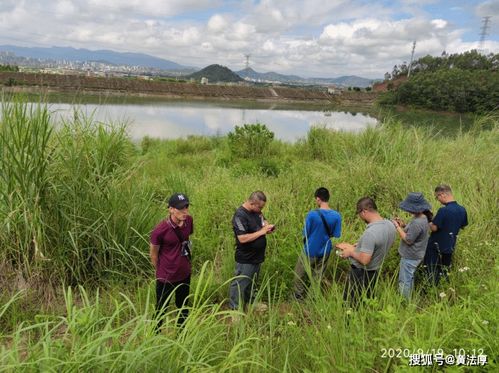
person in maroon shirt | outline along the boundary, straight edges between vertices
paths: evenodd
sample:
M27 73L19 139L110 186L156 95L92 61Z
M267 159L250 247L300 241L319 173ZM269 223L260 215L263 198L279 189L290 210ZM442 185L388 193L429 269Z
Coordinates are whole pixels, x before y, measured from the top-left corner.
M187 302L190 289L191 264L190 259L190 244L189 237L193 232L193 220L189 213L189 199L185 194L177 193L171 196L168 203L169 211L169 216L158 224L151 233L150 246L150 256L152 264L156 271L156 317L158 321L156 332L160 330L171 293L175 291L175 304L180 310L176 325L181 326L188 315Z

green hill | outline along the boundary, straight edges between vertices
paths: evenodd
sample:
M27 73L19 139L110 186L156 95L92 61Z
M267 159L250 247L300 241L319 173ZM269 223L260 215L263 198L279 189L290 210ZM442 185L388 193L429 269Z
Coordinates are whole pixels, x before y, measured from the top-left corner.
M207 78L209 82L235 82L244 81L241 77L228 68L217 64L213 64L208 66L203 69L188 76L188 78L192 78L196 80L201 80L203 77Z

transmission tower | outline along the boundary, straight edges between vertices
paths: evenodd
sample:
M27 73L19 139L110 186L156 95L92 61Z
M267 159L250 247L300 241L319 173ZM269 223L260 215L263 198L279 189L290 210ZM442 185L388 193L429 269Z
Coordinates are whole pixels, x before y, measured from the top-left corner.
M408 71L407 78L411 77L410 76L414 55L416 45L416 41L413 41L411 56L410 62L408 67Z
M246 69L250 68L249 67L249 62L250 54L246 54L244 55L246 60L245 65Z
M488 34L489 27L489 23L491 18L491 16L484 16L482 19L482 23L480 35L479 50L480 53L485 53L484 46L485 39Z

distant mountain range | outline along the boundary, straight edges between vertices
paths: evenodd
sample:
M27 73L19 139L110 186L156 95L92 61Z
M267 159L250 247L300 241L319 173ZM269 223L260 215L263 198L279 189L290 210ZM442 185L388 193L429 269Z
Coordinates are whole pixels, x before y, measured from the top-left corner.
M269 81L290 82L298 82L304 79L300 77L295 75L285 75L273 72L259 73L252 69L253 68L247 68L236 72L240 77L251 80L258 81Z
M185 70L196 71L192 67L184 66L171 61L141 53L117 52L109 50L99 50L77 49L69 47L52 47L48 48L34 47L20 47L8 45L0 45L0 52L3 51L11 52L18 56L39 59L51 60L82 61L106 62L110 64L119 65L124 65L141 66L165 70Z
M186 75L195 79L199 79L204 76L208 78L210 82L216 82L218 77L224 78L219 81L238 81L230 73L235 74L229 69L222 71L223 66L217 65L210 65L208 71L201 70L197 72L200 76L188 74L195 73L197 69L192 67L181 65L172 61L140 53L118 52L107 50L98 50L78 49L70 47L23 47L8 45L0 45L0 52L10 52L20 57L57 61L99 62L114 65L136 66L175 72ZM243 79L258 82L279 82L287 84L310 85L334 85L360 87L366 87L372 84L373 80L355 76L344 76L336 78L305 78L294 75L285 75L273 72L261 73L257 72L251 68L247 68L234 73Z
M351 75L353 76L344 76L336 78L305 78L294 75L285 75L273 72L263 73L259 73L248 67L248 68L235 72L243 78L254 81L271 82L273 81L292 84L299 84L318 85L331 84L345 86L350 86L364 88L370 86L374 80Z

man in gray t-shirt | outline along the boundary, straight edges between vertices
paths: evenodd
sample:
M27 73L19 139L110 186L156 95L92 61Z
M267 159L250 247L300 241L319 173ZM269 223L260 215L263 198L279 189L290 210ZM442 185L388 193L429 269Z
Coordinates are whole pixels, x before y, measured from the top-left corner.
M378 271L382 264L384 259L395 240L396 232L395 227L391 221L382 218L378 212L374 200L369 197L363 197L357 203L357 214L368 224L365 231L356 245L345 243L340 243L335 246L342 251L341 256L345 258L349 258L351 262L351 269L344 295L344 300L350 300L351 304L355 305L358 297L363 290L367 290L367 296L370 297L377 279Z
M378 270L381 266L385 257L393 243L395 239L395 228L392 222L386 219L382 219L368 224L366 229L360 238L355 248L355 251L361 253L366 253L371 255L371 259L367 264L363 264L351 256L349 258L352 265L358 268L363 268L366 270L371 271Z

